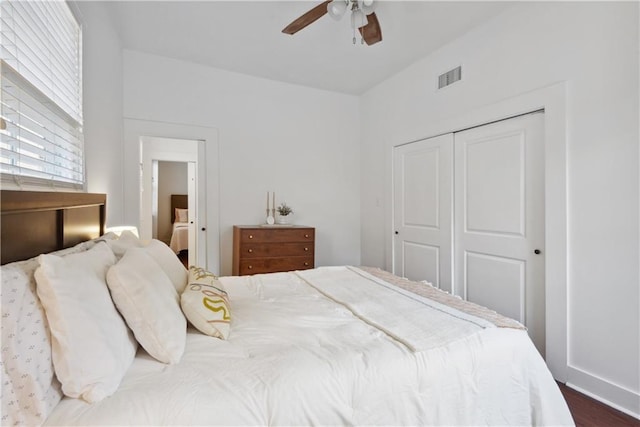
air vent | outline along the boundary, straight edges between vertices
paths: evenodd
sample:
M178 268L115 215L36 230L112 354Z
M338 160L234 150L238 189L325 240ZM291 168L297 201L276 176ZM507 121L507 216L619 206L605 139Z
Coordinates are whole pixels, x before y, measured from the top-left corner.
M438 81L438 90L453 83L457 81L461 80L461 66L460 66L447 72L439 76Z

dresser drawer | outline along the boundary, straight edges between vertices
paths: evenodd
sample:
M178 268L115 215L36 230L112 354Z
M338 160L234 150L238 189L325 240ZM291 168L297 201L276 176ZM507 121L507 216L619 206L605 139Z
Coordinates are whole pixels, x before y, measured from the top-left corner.
M240 249L243 258L276 257L299 256L314 256L314 247L313 242L291 243L287 242L279 243L243 243Z
M298 229L292 228L283 229L275 228L264 229L244 229L240 230L240 242L243 243L266 242L314 242L314 228L302 228Z
M263 273L282 272L296 270L301 270L314 268L314 256L307 256L303 257L292 257L244 259L240 261L239 275L249 275Z

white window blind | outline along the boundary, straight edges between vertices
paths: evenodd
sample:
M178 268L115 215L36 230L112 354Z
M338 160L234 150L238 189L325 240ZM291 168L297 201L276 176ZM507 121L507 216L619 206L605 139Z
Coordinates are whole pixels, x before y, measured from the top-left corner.
M81 27L65 1L38 1L0 0L0 60L1 72L0 169L3 181L8 179L20 184L43 184L65 187L83 188L84 184L82 97L82 71L81 64L82 38Z

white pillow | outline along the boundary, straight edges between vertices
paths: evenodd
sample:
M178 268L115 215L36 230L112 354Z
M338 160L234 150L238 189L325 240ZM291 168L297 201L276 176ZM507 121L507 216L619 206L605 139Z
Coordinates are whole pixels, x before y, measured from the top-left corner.
M227 339L229 334L231 318L230 315L230 307L227 293L222 283L218 281L216 276L209 272L201 268L195 267L190 267L188 283L181 297L181 306L183 311L189 322L201 332L207 335L222 339Z
M145 248L147 252L158 264L170 279L178 295L180 295L186 286L188 276L188 272L171 248L159 240L153 239Z
M124 230L121 234L118 239L111 239L105 240L116 257L116 259L120 259L130 247L139 247L143 246L143 245L139 238L132 232L128 230Z
M35 257L27 261L17 262L4 265L0 268L2 325L1 330L1 356L3 367L0 371L0 385L2 389L1 425L41 425L63 396L59 383L55 377L52 360L50 333L44 310L37 297L34 273L39 265Z
M175 208L175 222L184 222L184 223L188 222L188 209Z
M36 271L37 293L46 313L52 336L52 357L56 374L62 385L64 395L75 398L80 397L88 402L99 401L115 392L135 356L137 345L130 332L114 306L105 282L105 276L108 269L115 261L115 256L105 243L101 242L88 251L61 257L54 255L43 255L39 257L40 266Z
M0 358L5 368L0 370L0 383L2 390L2 405L0 409L0 425L42 425L62 397L61 385L55 375L52 359L52 344L50 330L44 309L37 295L34 273L39 266L38 256L27 260L3 265L0 269L0 297L2 320L0 343L2 343ZM100 238L80 243L73 247L50 253L62 257L85 251L93 247Z
M159 265L149 256L145 248L130 248L118 263L110 268L107 274L107 281L113 300L140 344L152 357L164 363L175 363L179 362L184 351L186 340L186 320L180 308L177 294L171 282Z

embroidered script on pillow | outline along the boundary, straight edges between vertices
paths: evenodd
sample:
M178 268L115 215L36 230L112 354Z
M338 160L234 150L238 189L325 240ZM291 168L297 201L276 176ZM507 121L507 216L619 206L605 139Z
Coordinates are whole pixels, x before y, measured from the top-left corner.
M229 335L231 318L230 315L228 295L223 286L217 279L215 275L199 267L191 267L189 271L189 277L188 284L181 296L181 303L182 309L189 322L201 332L207 335L222 339L226 339Z

